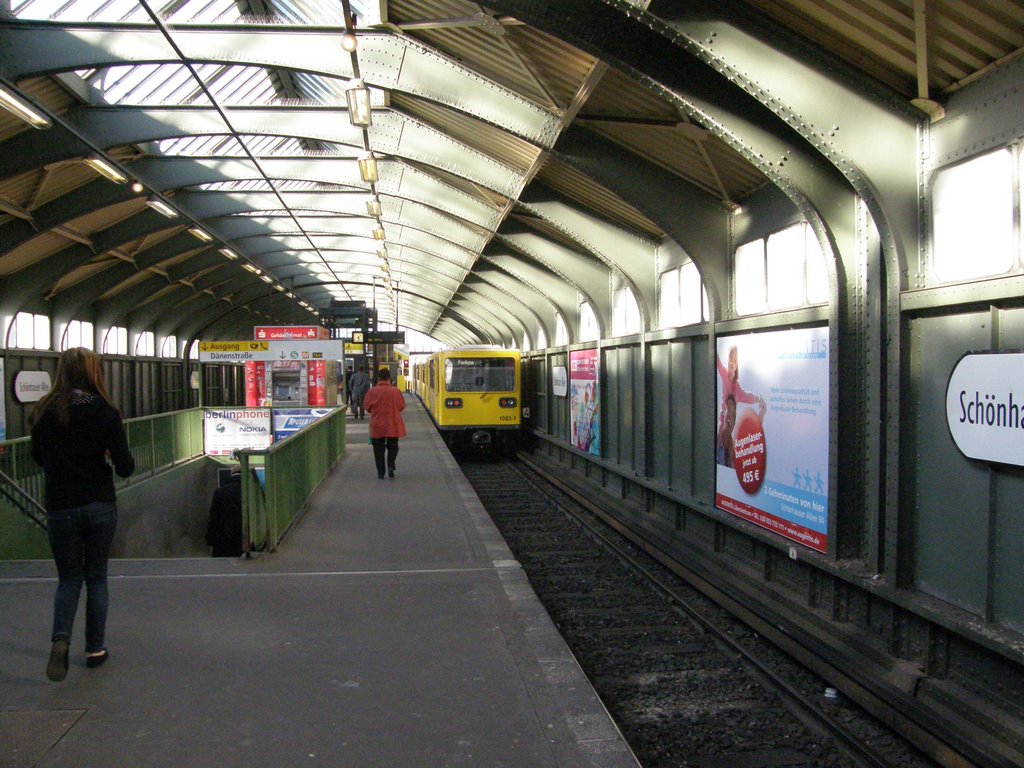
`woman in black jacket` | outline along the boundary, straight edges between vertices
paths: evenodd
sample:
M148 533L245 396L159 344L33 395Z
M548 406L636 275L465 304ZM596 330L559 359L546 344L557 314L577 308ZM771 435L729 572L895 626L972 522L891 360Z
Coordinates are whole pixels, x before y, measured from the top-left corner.
M31 447L33 459L44 468L48 537L60 578L55 595L51 653L46 674L54 682L65 679L68 667L68 649L82 584L86 583L86 666L99 667L108 657L104 642L108 606L107 563L117 521L116 497L110 460L119 477L129 477L135 469L120 415L106 391L99 355L80 347L62 352L53 388L37 405L31 416Z

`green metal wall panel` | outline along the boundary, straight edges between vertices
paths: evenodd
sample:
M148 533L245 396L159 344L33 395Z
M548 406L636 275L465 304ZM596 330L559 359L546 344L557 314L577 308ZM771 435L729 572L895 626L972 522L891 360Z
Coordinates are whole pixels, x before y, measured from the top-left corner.
M966 459L953 444L945 419L945 401L948 376L963 353L989 349L992 332L990 315L987 311L961 315L919 318L910 323L910 369L906 378L908 390L905 406L913 426L904 438L911 465L909 483L912 490L910 510L904 507L903 514L913 515L914 584L922 591L978 614L985 612L988 565L989 521L988 517L989 471L987 465Z

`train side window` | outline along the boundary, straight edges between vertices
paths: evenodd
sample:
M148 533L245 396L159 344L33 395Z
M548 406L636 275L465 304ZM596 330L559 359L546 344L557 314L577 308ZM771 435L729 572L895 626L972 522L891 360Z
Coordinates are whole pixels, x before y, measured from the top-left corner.
M1010 149L1002 149L941 170L936 174L931 196L932 212L932 266L935 277L941 281L956 281L1006 273L1013 268L1015 261L1013 157Z

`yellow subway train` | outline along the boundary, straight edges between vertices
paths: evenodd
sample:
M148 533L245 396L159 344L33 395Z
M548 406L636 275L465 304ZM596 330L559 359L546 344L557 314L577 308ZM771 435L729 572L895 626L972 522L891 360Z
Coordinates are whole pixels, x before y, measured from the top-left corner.
M519 352L491 346L467 346L437 352L414 369L414 388L447 444L454 450L471 448L508 452L518 446L522 423L521 373Z

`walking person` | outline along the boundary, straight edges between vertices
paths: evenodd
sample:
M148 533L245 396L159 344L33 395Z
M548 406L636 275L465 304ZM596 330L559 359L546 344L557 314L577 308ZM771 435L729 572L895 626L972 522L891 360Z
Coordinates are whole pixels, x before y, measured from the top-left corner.
M399 449L399 438L406 436L406 429L400 413L406 406L404 395L392 384L389 370L383 367L378 374L378 383L365 395L364 404L366 411L370 413L369 431L372 443L378 478L383 478L385 471L385 449L387 454L386 466L389 477L394 478L396 466L396 459Z
M83 580L86 585L86 665L91 668L99 667L109 657L105 644L105 626L108 609L107 564L117 521L116 496L110 463L121 478L131 475L135 468L120 415L106 391L99 355L82 347L65 350L59 358L55 382L49 393L37 404L31 416L31 452L34 460L43 467L45 479L45 502L48 537L58 572L58 585L55 593L51 653L46 671L49 680L62 681L68 669L68 651Z
M364 398L370 388L370 380L365 370L365 366L360 366L355 374L353 374L350 383L350 394L353 414L355 418L361 419L365 417Z

